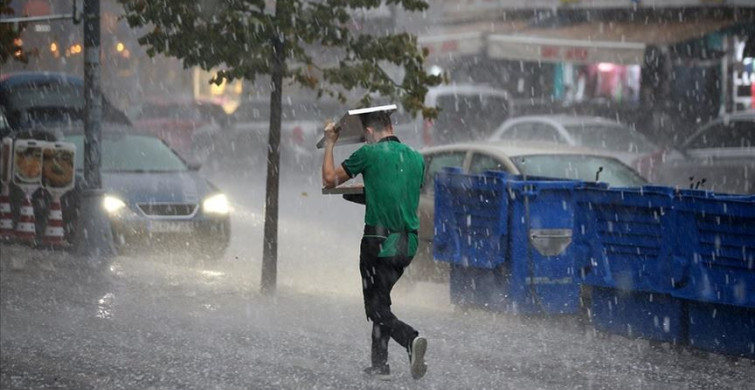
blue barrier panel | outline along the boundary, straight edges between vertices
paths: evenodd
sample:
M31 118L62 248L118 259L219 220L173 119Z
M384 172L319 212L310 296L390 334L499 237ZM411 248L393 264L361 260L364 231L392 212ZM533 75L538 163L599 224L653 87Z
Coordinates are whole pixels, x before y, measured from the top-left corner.
M511 300L520 303L521 310L546 313L571 314L579 312L580 306L580 288L575 278L573 235L575 215L575 190L582 182L536 178L508 181L510 220L510 277L509 295Z
M595 329L632 338L636 337L679 344L686 343L686 325L683 313L684 306L682 301L674 298L670 294L632 291L601 287L592 287L591 319Z
M755 308L755 196L731 195L717 194L705 191L688 191L680 191L677 204L680 230L678 236L686 244L680 246L679 257L687 260L688 264L684 274L685 283L683 287L673 292L675 296L696 301Z
M576 256L585 284L602 287L649 292L669 292L678 287L682 277L673 257L676 246L675 232L677 228L676 217L673 210L674 190L668 187L645 186L641 188L583 188L578 191L576 226Z
M688 343L693 347L717 353L755 358L755 196L720 194L705 191L681 190L678 197L679 240L688 244L680 247L680 258L689 259L683 287L673 292L674 296L687 299L689 336Z
M528 179L499 172L489 172L484 175L464 175L458 170L448 169L436 174L434 259L452 263L450 291L454 302L472 304L520 314L548 313L553 314L572 314L578 312L580 287L574 280L575 270L570 247L574 222L574 189L582 184L577 181L537 178Z
M675 255L680 244L676 236L677 218L674 209L674 189L667 187L645 186L640 188L582 188L578 193L576 227L577 232L575 254L584 284L591 286L592 320L596 329L629 337L640 337L665 342L682 343L686 341L685 324L682 301L669 294L681 285L684 277L682 263Z
M501 265L505 260L508 230L507 223L508 196L506 196L504 178L497 176L476 176L462 174L459 168L446 168L436 175L435 187L433 256L435 260L460 265L478 268L493 269Z
M687 301L689 336L689 344L694 347L712 352L755 359L755 308L750 308L693 301Z

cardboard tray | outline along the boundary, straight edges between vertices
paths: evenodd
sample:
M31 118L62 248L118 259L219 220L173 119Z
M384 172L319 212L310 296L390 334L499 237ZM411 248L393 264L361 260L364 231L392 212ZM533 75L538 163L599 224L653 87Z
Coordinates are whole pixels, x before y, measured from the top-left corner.
M364 189L363 185L352 185L350 186L342 186L328 189L323 187L322 194L327 195L339 195L360 194L364 194Z

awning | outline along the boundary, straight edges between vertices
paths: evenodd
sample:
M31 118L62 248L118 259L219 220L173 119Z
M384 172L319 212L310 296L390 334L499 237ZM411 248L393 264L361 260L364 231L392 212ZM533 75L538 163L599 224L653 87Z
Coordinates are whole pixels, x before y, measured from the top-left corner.
M682 22L644 23L616 22L589 22L556 28L530 28L510 33L487 35L487 55L491 58L551 62L594 63L605 62L624 64L642 64L646 46L665 46L701 38L710 33L734 24L731 20L691 20Z
M639 64L643 61L645 49L648 45L665 46L701 38L712 32L723 29L736 23L729 20L690 20L686 21L647 23L615 22L584 22L556 28L530 27L526 21L514 21L492 24L480 23L456 26L451 30L440 31L420 37L417 41L421 47L427 49L430 57L438 60L487 54L488 58L548 62L594 63L605 62L624 64Z
M458 56L462 58L466 56L472 56L481 55L486 52L487 39L487 35L498 33L506 33L523 29L529 23L526 21L510 21L508 22L488 23L484 22L463 24L450 26L443 26L418 37L418 43L421 48L427 49L429 57L434 60L444 60L453 59Z
M527 36L492 35L488 37L487 55L491 58L546 62L596 63L601 62L607 62L621 64L639 64L643 59L646 44L639 42L622 42L573 40Z

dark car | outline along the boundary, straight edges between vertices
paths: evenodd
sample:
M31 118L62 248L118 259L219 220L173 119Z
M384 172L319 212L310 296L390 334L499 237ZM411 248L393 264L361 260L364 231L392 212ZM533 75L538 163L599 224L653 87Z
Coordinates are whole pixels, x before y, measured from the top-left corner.
M84 80L80 77L58 72L17 72L0 75L0 103L10 128L20 131L42 126L57 125L84 120L85 110L85 95ZM126 115L111 104L107 98L103 96L102 101L102 122L130 125L130 121Z
M198 172L198 166L190 166L163 141L153 136L135 133L131 127L108 125L103 128L101 140L101 168L102 188L105 193L103 206L109 218L115 246L119 253L188 252L210 260L222 257L228 245L231 233L230 218L230 206L227 198L219 189ZM62 196L61 201L65 238L70 244L76 241L77 230L83 179L84 153L84 137L80 124L74 128L46 128L33 134L37 140L73 143L76 148L76 187ZM47 191L39 188L32 196L38 238L44 231L51 198ZM11 202L14 221L18 221L20 214L18 206L25 195L17 186L11 184ZM29 135L22 132L13 138L22 139Z
M102 162L101 169L103 190L107 193L104 205L108 210L116 246L121 251L145 248L152 250L179 248L196 249L197 253L212 257L222 256L229 242L230 230L229 208L227 199L214 185L200 175L196 166L190 166L164 142L153 136L137 134L127 116L109 103L103 95L102 104ZM65 235L69 242L74 242L80 201L84 152L83 122L85 118L84 84L82 78L58 72L21 72L0 75L0 108L9 125L0 127L2 137L70 142L76 145L77 187L61 198ZM36 230L38 234L44 231L50 197L47 191L39 189L31 196L36 218ZM11 205L19 205L24 193L16 186L11 185ZM14 221L19 219L19 207L11 207Z
M228 245L230 236L230 206L227 198L219 189L201 175L195 167L190 167L163 141L153 136L120 132L104 132L102 139L102 187L106 194L103 205L109 217L116 246L121 253L144 249L153 250L183 248L210 258L222 257ZM64 136L63 141L73 143L78 149L76 164L78 171L83 165L83 149L84 137L81 133Z

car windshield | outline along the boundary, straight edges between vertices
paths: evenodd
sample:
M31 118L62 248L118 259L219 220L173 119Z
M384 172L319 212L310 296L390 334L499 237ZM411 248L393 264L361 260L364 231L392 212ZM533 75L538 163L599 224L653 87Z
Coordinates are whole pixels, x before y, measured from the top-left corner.
M187 171L188 169L185 163L179 158L177 154L160 140L154 137L137 135L117 135L103 134L102 141L102 160L101 171L106 172L164 172ZM83 135L66 136L65 140L74 144L77 150L76 157L76 165L78 169L83 169L84 163L84 139Z
M608 124L579 124L564 126L569 134L575 139L577 145L585 146L590 148L605 149L622 152L643 153L649 153L654 151L658 148L642 135L628 127L620 125Z
M584 155L545 154L539 155L516 156L511 159L521 173L528 175L588 181L595 181L598 174L598 181L607 183L613 187L635 187L645 185L646 181L630 168L619 161L609 157Z

